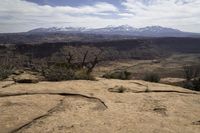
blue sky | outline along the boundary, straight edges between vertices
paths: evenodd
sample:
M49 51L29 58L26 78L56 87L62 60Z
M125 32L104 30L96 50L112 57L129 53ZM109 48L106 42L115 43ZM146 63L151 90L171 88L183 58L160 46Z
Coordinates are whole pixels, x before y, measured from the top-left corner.
M195 32L200 32L200 0L0 0L0 32L21 32L30 30L35 28L42 27L50 27L54 26L63 27L69 26L80 27L89 27L91 28L104 27L108 25L118 26L119 25L129 25L135 27L143 27L147 26L158 25L166 27L176 28L184 31Z
M121 5L122 0L27 0L27 1L36 3L41 5L45 5L48 4L46 5L57 6L79 6L88 5L92 5L93 3L102 2L106 2L114 5L120 7Z

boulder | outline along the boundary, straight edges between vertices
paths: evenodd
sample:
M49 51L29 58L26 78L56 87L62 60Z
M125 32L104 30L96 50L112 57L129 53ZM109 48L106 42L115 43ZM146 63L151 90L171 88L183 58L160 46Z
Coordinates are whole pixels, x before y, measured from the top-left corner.
M35 75L33 75L28 73L25 73L18 75L14 77L13 78L14 81L18 83L38 83L39 82L39 78Z

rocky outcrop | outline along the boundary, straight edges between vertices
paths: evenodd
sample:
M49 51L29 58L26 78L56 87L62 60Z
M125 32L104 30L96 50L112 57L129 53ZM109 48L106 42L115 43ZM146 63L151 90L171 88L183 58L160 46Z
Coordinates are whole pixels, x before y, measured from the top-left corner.
M36 84L21 84L17 83L10 86L7 84L12 84L13 82L6 81L0 82L0 131L3 133L27 133L25 132L34 133L45 133L47 132L62 133L70 132L77 133L83 132L88 133L103 133L101 132L110 133L157 133L175 133L179 132L184 133L200 133L200 128L199 124L200 116L200 93L173 86L146 82L142 81L130 80L126 81L109 79L98 79L98 81L85 81L81 80L77 81L49 82L40 82ZM6 88L2 87L8 85Z
M26 74L22 74L15 77L12 79L17 83L38 83L39 81L39 79L35 76L30 74L24 73Z

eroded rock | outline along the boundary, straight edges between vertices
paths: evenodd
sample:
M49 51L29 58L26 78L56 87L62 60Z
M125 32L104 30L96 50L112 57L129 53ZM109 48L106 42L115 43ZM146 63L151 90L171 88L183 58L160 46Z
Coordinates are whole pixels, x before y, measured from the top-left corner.
M67 133L65 132L78 133L82 132L91 133L134 133L153 133L157 132L162 133L175 133L179 132L184 133L200 133L199 121L197 121L200 116L199 110L200 106L200 93L178 87L171 86L162 84L150 83L142 81L133 81L98 79L98 81L86 81L82 80L76 81L50 82L40 82L36 84L17 84L3 88L1 86L5 85L4 81L0 83L0 132L5 133L11 132L20 133L45 133L49 132L58 133ZM150 93L146 93L145 91L147 84L150 91ZM124 86L125 89L119 89L120 86ZM116 93L127 92L122 94L118 94Z
M33 75L28 73L25 73L21 74L17 76L13 77L13 80L17 83L38 83L39 82L39 78L35 75Z

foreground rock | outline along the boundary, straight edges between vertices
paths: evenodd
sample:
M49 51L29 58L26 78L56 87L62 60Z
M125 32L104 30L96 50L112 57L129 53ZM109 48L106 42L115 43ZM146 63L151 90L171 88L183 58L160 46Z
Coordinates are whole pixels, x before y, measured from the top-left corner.
M15 84L5 87L8 84L12 84L12 82L0 82L0 129L1 133L17 132L26 133L45 133L49 132L60 133L117 133L193 133L200 133L200 93L191 91L178 87L132 80L126 81L108 79L99 79L99 81L76 81L54 82L42 82L35 84Z

